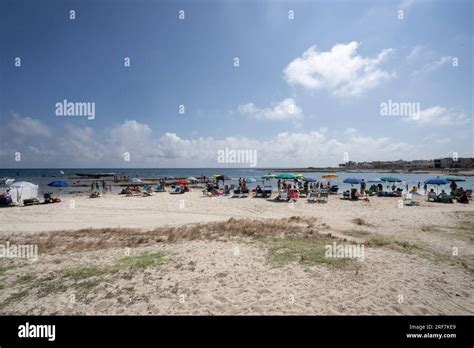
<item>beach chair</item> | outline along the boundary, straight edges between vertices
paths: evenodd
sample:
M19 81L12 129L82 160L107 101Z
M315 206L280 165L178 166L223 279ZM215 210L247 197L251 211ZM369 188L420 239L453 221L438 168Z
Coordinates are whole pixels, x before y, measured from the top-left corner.
M332 185L329 190L329 194L332 194L337 195L339 187L337 186L339 185Z
M451 195L444 193L440 193L437 198L437 202L442 203L453 203L453 199Z
M181 187L173 185L171 187L170 185L169 193L172 194L183 194L184 192L181 188Z
M320 192L318 191L310 191L308 197L307 196L307 201L310 203L315 203L319 198Z
M160 184L156 186L155 191L156 192L165 192L165 188L164 185Z
M309 193L308 190L309 192L308 188L304 188L300 190L299 193L299 197L304 198L306 198L307 197Z
M250 193L250 190L247 188L243 189L241 189L241 194L240 198L245 198L249 197Z
M285 191L279 191L279 193L277 197L275 199L279 201L287 201L289 200L288 193Z
M329 192L325 191L326 192L322 191L324 192L320 192L318 197L316 201L318 203L326 203L328 202Z
M242 194L240 187L236 188L233 191L232 199L233 198L240 198Z
M430 201L435 202L437 201L437 196L435 192L429 192L427 199L429 203Z
M347 191L344 191L342 196L341 199L348 200L350 199L350 191L346 190Z
M419 206L420 204L419 202L413 199L413 195L411 193L407 193L406 196L406 197L403 201L403 205L408 206Z

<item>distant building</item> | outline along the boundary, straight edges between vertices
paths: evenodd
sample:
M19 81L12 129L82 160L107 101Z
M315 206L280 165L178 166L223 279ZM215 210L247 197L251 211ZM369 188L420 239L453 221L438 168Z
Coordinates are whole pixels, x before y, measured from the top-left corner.
M455 159L451 157L446 158L436 159L434 161L434 167L437 168L445 169L454 168L474 168L474 158L459 158Z
M445 169L456 168L474 168L474 158L460 158L456 159L452 158L441 158L443 159L425 160L418 160L406 161L401 159L393 161L383 161L361 162L350 161L345 163L339 164L339 167L354 169L382 169L387 170L408 169L406 170L435 168Z

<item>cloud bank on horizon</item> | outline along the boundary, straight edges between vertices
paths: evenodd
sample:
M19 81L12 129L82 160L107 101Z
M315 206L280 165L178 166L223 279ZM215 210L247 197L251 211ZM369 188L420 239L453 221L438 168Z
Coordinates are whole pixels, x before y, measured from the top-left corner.
M13 2L1 4L12 15L6 18L2 10L0 39L5 43L6 59L2 59L0 95L3 101L0 105L0 161L4 167L224 167L217 160L217 151L227 148L258 151L258 167L305 166L334 166L346 160L363 161L446 157L455 152L461 157L473 156L472 81L472 3L466 0L455 3L403 1L386 3L338 4L325 3L277 4L267 1L255 5L253 13L228 3L197 6L188 0L176 5L148 4L141 9L128 0L114 5L113 16L106 17L107 3L93 7L77 2L77 19L73 24L66 18L47 28L51 35L24 37L24 32L14 30L28 21L28 29L35 30L33 19L47 14L33 2L26 0L30 8L38 8L22 19ZM94 103L95 117L81 114L70 117L54 115L54 105L66 99L71 101L71 111L86 110L85 103ZM52 16L67 16L67 11L55 1L51 1ZM68 52L72 40L83 40L87 51ZM128 20L137 25L134 29L124 29L120 13L131 12ZM148 13L162 10L168 17L157 24ZM184 8L188 17L183 20L176 18L177 7ZM62 53L59 58L51 50L53 40ZM245 29L238 25L248 13ZM166 38L158 31L165 28L171 37ZM94 48L105 53L99 59L94 53ZM323 17L332 9L331 23ZM288 9L294 10L295 18L288 19ZM381 104L391 107L381 113ZM124 162L124 153L129 155L130 162ZM21 162L14 160L20 152ZM14 64L21 57L20 67Z

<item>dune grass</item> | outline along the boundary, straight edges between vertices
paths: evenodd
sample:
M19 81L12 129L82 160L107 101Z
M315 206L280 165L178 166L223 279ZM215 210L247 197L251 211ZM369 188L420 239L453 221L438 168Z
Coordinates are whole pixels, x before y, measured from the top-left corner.
M297 262L301 264L310 266L314 265L323 264L337 267L341 267L347 264L352 259L342 258L330 258L325 256L325 245L333 243L334 239L324 238L287 237L282 239L268 238L262 240L265 246L268 250L269 261L278 267L293 262Z
M141 269L146 268L152 266L160 265L164 263L167 254L163 251L159 251L157 252L145 252L137 255L124 257L118 261L118 265L129 268L136 268Z

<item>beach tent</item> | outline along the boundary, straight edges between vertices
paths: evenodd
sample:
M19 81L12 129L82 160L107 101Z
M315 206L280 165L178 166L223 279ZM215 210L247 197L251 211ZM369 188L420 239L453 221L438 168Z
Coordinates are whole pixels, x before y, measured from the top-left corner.
M26 199L37 198L38 194L38 185L33 184L29 182L21 181L12 184L8 186L13 203L18 204L22 203Z

